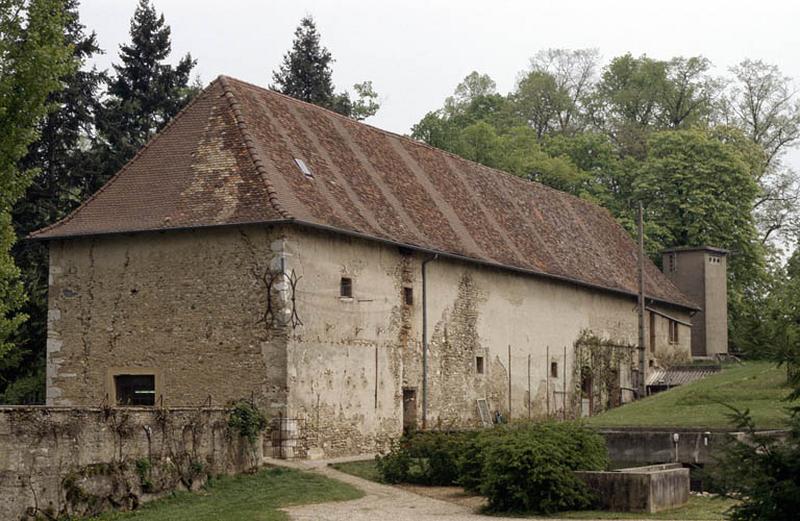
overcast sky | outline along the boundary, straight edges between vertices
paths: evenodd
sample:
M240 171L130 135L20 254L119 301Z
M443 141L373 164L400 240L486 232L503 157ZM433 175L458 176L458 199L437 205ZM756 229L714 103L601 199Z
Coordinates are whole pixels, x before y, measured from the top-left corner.
M205 84L221 73L265 86L292 41L293 33L302 15L313 14L324 43L335 57L334 79L338 89L348 88L354 83L371 79L383 102L380 112L369 120L370 124L403 134L428 111L439 107L463 77L473 70L490 74L501 92L507 92L534 52L547 48L598 48L604 60L628 52L662 58L703 54L712 61L719 73L747 57L775 63L788 75L800 79L800 2L784 0L579 0L462 0L342 1L154 0L172 28L174 60L189 51L199 61L196 70ZM96 61L101 68L117 60L118 45L128 40L129 22L137 0L81 0L82 22L97 34L100 45L107 53ZM792 153L792 164L798 164L798 153Z

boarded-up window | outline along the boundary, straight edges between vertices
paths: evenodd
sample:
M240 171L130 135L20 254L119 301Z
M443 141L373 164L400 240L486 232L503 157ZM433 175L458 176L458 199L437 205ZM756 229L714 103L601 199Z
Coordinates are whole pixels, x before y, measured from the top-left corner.
M348 277L342 277L340 281L340 297L345 298L353 298L353 286L352 279Z
M114 376L114 380L117 405L128 406L151 406L155 405L155 375L149 374L119 374Z

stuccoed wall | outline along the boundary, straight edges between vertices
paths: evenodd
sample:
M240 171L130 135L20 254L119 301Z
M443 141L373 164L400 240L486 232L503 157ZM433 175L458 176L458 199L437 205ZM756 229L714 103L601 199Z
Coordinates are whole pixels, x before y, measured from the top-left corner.
M82 516L91 515L111 508L132 509L141 503L177 489L195 489L204 483L209 475L242 472L261 462L260 439L253 445L228 427L229 410L219 408L174 408L170 409L136 408L0 407L0 519L9 520L52 518L69 515Z
M296 291L297 309L303 324L292 330L288 345L288 415L303 424L309 456L351 454L381 450L402 431L403 388L417 389L417 419L422 419L422 298L421 263L427 255L403 251L396 247L315 230L288 230L285 243L288 265L300 278ZM561 416L564 400L562 392L567 391L568 416L575 416L575 343L585 333L623 345L634 345L638 338L635 299L449 259L440 258L428 264L428 334L430 339L428 428L464 428L479 424L476 400L486 397L491 411L499 410L506 418L541 418L548 413ZM340 298L339 287L341 276L353 279L353 299ZM414 303L410 307L403 304L403 286L413 287ZM622 386L630 387L630 361L621 368ZM485 374L476 372L476 355L485 357ZM558 362L558 377L549 377L550 362ZM530 396L527 377L530 355ZM511 382L509 411L509 370ZM681 331L688 338L688 328Z
M234 399L251 398L271 416L285 409L285 331L279 327L266 328L263 321L267 298L264 276L281 264L281 232L264 226L158 233L146 233L63 240L51 243L47 367L47 404L52 405L100 405L113 400L113 382L109 372L126 368L153 369L157 377L157 402L163 406L212 404L223 405Z
M297 226L271 227L256 226L137 234L57 241L51 245L47 396L50 405L113 405L113 372L127 367L156 373L158 406L219 404L250 397L269 417L280 417L286 427L271 443L282 446L276 456L311 457L366 453L385 449L402 432L404 388L417 390L417 424L422 427L422 299L421 264L428 256L385 244ZM428 264L428 332L430 343L428 428L465 428L479 424L476 400L486 398L490 409L513 419L580 414L577 341L587 335L626 347L638 342L635 298L440 257ZM637 359L615 357L623 387L632 387L630 369ZM342 276L353 278L353 299L340 299L338 287ZM403 287L413 288L413 306L403 304ZM608 398L599 393L593 407L602 410ZM476 356L484 357L484 375L476 371ZM550 377L550 362L558 363L558 375Z

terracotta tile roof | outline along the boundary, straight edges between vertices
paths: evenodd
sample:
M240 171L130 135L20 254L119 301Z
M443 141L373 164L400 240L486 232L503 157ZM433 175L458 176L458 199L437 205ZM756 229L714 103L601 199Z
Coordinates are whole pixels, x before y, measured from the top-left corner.
M466 160L418 142L352 120L326 110L244 82L222 76L213 82L101 189L68 217L32 234L30 238L47 239L126 232L283 221L293 221L543 275L628 294L637 293L636 245L605 209L567 194ZM646 268L646 287L649 298L686 307L697 307L648 261ZM309 168L314 178L305 176L294 159L301 159Z

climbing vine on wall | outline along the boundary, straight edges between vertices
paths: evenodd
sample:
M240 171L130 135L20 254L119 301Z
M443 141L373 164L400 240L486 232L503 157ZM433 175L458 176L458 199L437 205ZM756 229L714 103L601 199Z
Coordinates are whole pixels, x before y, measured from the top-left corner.
M581 412L581 400L584 394L584 382L591 381L591 397L593 405L592 413L596 413L619 404L621 389L621 376L632 368L635 360L636 346L617 342L599 337L585 329L574 343L575 353L573 367L573 391L571 395L572 409L578 417Z

